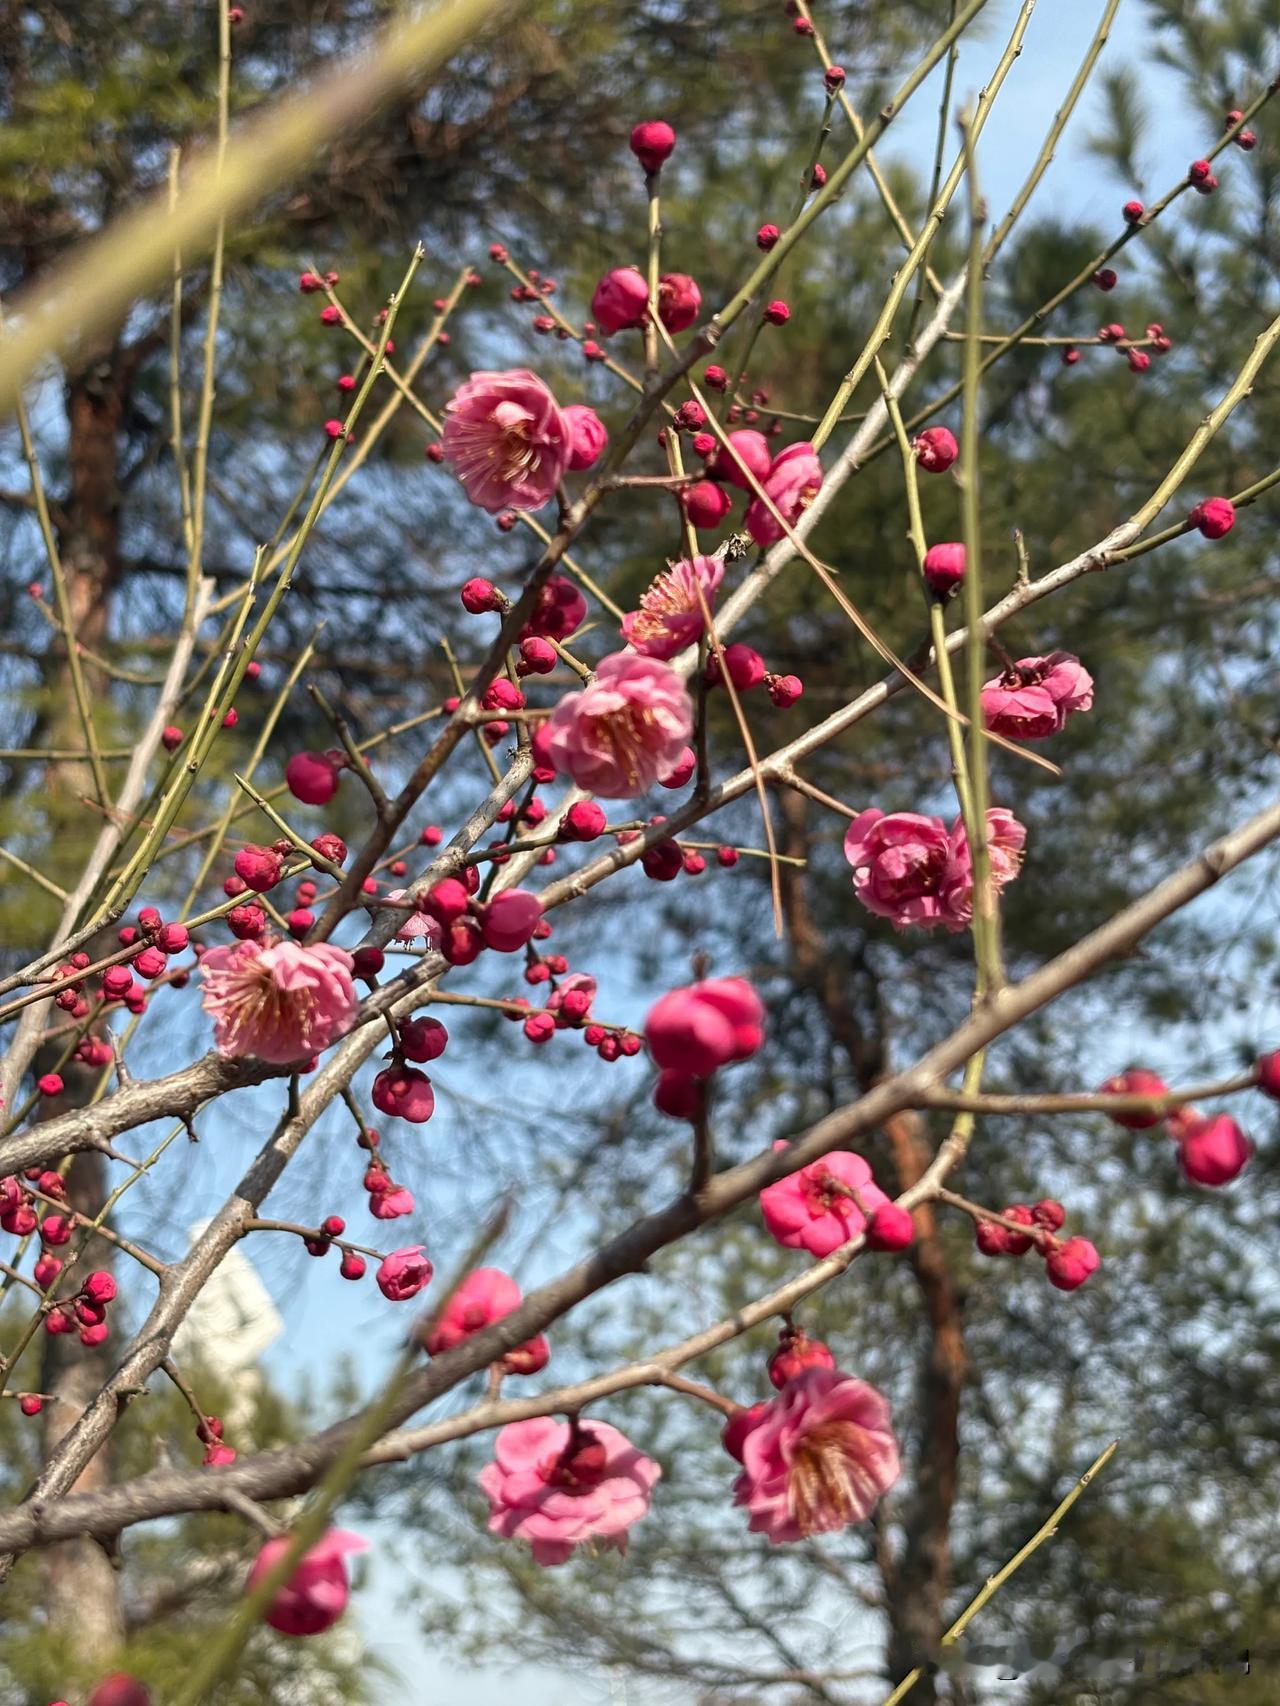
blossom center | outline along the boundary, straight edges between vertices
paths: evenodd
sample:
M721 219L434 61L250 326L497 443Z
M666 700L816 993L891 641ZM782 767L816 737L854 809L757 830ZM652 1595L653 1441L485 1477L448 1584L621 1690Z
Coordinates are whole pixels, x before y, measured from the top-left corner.
M238 1038L246 1037L246 1047L251 1047L253 1036L284 1031L297 1032L304 1045L310 1034L315 1007L314 993L308 989L284 990L276 980L270 968L257 960L242 968L240 975L227 991L222 1006L223 1022L233 1047L238 1047Z
M791 1518L804 1535L835 1530L859 1519L865 1504L854 1473L864 1430L848 1420L831 1420L805 1433L794 1445L788 1477L788 1504Z
M615 764L625 775L630 786L638 789L645 774L639 761L652 745L645 734L657 721L649 708L629 705L591 720L592 743L608 754Z
M563 1449L543 1462L538 1471L543 1481L572 1496L582 1496L594 1490L605 1478L607 1450L595 1435L586 1430L574 1432Z

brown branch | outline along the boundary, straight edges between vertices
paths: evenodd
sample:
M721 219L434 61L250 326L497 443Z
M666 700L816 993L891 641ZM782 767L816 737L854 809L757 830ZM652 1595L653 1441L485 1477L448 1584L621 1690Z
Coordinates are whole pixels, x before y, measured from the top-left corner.
M685 1193L633 1224L588 1257L528 1295L512 1314L477 1333L406 1380L390 1415L393 1426L548 1326L585 1298L642 1267L663 1247L725 1213L782 1176L821 1157L924 1100L929 1090L1000 1035L1135 946L1140 939L1280 835L1280 803L1251 818L1073 946L1019 983L1005 986L919 1061L820 1121L782 1154L771 1150L713 1177L698 1203ZM264 1500L296 1493L313 1485L360 1424L359 1413L289 1447L241 1460L216 1476L165 1470L90 1496L66 1493L81 1465L110 1430L118 1405L159 1362L183 1309L236 1238L320 1111L354 1067L349 1057L362 1040L350 1040L320 1073L256 1160L231 1199L169 1281L115 1376L68 1436L69 1447L26 1501L0 1518L0 1546L17 1551L80 1533L111 1534L134 1523L183 1510L223 1508L223 1491ZM445 1441L662 1378L654 1375L708 1351L801 1298L848 1264L859 1247L856 1241L777 1292L656 1358L547 1395L483 1405L461 1416L387 1436L365 1456L365 1463L395 1461ZM935 1196L958 1152L949 1141L901 1201L910 1208Z

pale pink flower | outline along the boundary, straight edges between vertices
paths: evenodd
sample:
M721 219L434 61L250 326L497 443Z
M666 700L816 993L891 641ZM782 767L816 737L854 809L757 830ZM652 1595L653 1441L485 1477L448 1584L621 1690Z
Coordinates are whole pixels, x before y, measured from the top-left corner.
M684 684L665 662L627 653L614 653L601 660L594 681L582 690L564 695L545 727L544 748L555 768L586 791L608 798L629 798L641 794L674 768L693 729L693 708Z
M885 813L870 807L851 822L844 838L844 855L853 869L855 893L872 913L890 919L898 929L911 924L953 926L941 896L953 859L952 840L941 818L912 813Z
M982 704L987 727L996 733L1017 739L1041 739L1062 731L1070 714L1092 708L1094 680L1074 655L1057 650L1046 656L1020 659L1015 666L983 685Z
M762 489L788 524L793 525L813 501L822 484L823 474L821 463L811 443L803 441L786 448L775 458ZM748 506L743 523L756 545L767 546L784 537L784 530L768 506L758 497Z
M880 1497L896 1482L900 1468L898 1445L891 1426L890 1403L875 1387L835 1369L813 1368L794 1378L764 1409L741 1443L743 1469L734 1486L735 1501L750 1511L749 1529L777 1544L837 1530L868 1519Z
M782 1247L806 1249L813 1257L825 1257L864 1231L873 1212L891 1201L874 1181L870 1166L860 1154L836 1150L763 1189L759 1201L766 1228ZM788 1147L780 1141L774 1148Z
M428 949L438 949L442 939L442 930L438 920L415 905L413 909L401 913L402 920L394 935L395 941L410 942L422 937ZM388 892L385 898L387 903L403 903L409 900L408 890L396 889Z
M668 661L687 646L697 642L705 629L703 606L711 610L724 570L723 562L717 557L703 555L675 562L654 579L640 599L640 608L623 616L622 635L637 653Z
M489 1531L529 1541L534 1561L547 1567L565 1562L577 1546L591 1543L625 1552L628 1529L649 1511L652 1488L662 1474L659 1465L636 1449L619 1430L601 1422L565 1422L543 1417L510 1424L496 1435L494 1461L482 1470L478 1481L490 1504Z
M356 1534L332 1528L300 1558L293 1573L266 1611L263 1619L274 1629L291 1636L309 1636L321 1633L337 1621L346 1608L350 1595L345 1556L367 1550L368 1542ZM268 1540L258 1553L247 1579L246 1588L252 1590L277 1562L290 1543L287 1535Z
M442 446L471 502L494 514L505 509L538 510L553 497L569 465L573 441L571 429L549 388L530 370L516 369L495 372L474 372L447 403Z
M704 981L666 993L650 1010L645 1023L645 1038L654 1061L662 1069L705 1078L721 1067L751 1057L763 1043L764 1008L754 988L744 978L732 977Z
M324 942L309 947L286 939L270 943L251 939L207 950L200 960L204 1008L213 1018L216 1050L225 1057L254 1056L277 1065L301 1062L321 1052L349 1029L358 1011L358 998L352 979L353 958L347 951Z

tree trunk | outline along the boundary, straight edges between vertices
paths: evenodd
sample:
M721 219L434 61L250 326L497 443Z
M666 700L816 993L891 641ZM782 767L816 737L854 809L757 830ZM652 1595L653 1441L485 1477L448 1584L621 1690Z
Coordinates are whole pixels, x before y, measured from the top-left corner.
M896 1553L877 1547L889 1620L888 1668L894 1685L937 1653L944 1628L944 1605L950 1586L950 1526L956 1491L960 1405L967 1366L960 1304L930 1206L915 1209L916 1238L909 1256L923 1303L926 1337L918 1375L920 1431L910 1463L911 1492L900 1515L906 1539ZM783 866L784 909L797 981L819 999L830 1031L865 1091L887 1071L883 1035L861 1023L854 1001L853 969L841 954L833 953L810 912L805 868ZM884 1128L899 1193L917 1181L930 1159L920 1116L906 1111L893 1117ZM793 791L779 791L784 853L805 860L810 854L807 801ZM905 1698L905 1706L933 1706L938 1696L933 1676L925 1675Z

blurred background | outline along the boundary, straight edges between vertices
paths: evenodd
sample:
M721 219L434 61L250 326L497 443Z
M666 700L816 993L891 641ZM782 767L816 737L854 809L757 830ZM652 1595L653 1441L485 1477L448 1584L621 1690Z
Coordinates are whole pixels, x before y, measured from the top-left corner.
M486 1533L475 1475L492 1446L482 1437L363 1478L341 1519L374 1541L352 1617L317 1641L257 1637L230 1700L392 1706L650 1706L878 1703L1112 1437L1123 1443L1106 1476L979 1621L992 1662L918 1683L906 1701L1264 1706L1279 1670L1278 1180L1270 1106L1248 1099L1257 1159L1234 1188L1198 1193L1180 1177L1168 1139L1091 1120L985 1120L958 1188L992 1206L1053 1194L1104 1256L1086 1291L1061 1297L1034 1267L979 1258L963 1216L939 1217L906 1256L861 1262L804 1308L802 1323L893 1399L907 1470L873 1525L774 1552L744 1529L714 1418L667 1393L625 1393L599 1411L664 1464L664 1481L629 1550L547 1571ZM823 117L821 62L778 0L536 0L457 59L437 82L324 154L229 235L210 461L207 567L223 592L242 580L312 464L357 352L296 277L335 268L352 317L368 326L420 240L428 255L396 332L407 351L464 264L481 268L418 386L435 412L472 368L528 365L619 429L631 394L569 343L538 335L489 244L554 278L559 310L580 324L599 274L644 256L644 187L625 140L637 119L667 117L680 139L663 179L664 265L694 275L712 306L750 271L757 225L790 217ZM1069 647L1096 676L1096 706L1053 745L1061 780L996 755L995 796L1029 825L1028 865L1007 896L1007 953L1015 976L1063 948L1275 789L1275 535L1266 498L1218 545L1184 540L1037 605L1002 633L1015 657ZM751 858L656 889L634 868L558 919L553 947L600 981L599 1014L638 1025L655 992L688 978L693 957L755 979L769 999L771 1047L726 1078L715 1135L726 1164L795 1132L952 1028L969 1003L968 942L896 935L855 904L834 815L791 794L776 800L786 932L774 939L765 862ZM1188 197L1119 259L1116 290L1077 294L1046 330L1093 337L1102 321L1164 325L1174 349L1141 375L1107 349L1015 351L985 381L982 479L988 588L1013 583L1018 528L1035 575L1088 547L1146 498L1275 311L1280 149L1264 108L1256 150L1224 155L1218 194ZM425 1244L444 1273L508 1192L516 1209L495 1261L531 1286L670 1193L683 1176L685 1132L653 1114L644 1059L603 1064L569 1031L538 1051L500 1017L453 1009L431 1126L387 1130L383 1153L419 1204L392 1241ZM501 535L424 456L426 429L404 410L319 528L191 825L214 820L296 657L364 739L451 691L445 641L466 667L491 636L455 593L475 573L514 589L532 559L527 535ZM174 0L4 0L0 7L0 289L8 297L156 184L214 126L217 16ZM168 293L46 370L27 398L105 742L127 753L182 606L185 564L171 443ZM1122 0L1092 87L987 285L986 324L1012 328L1119 230L1126 199L1156 200L1276 69L1279 0ZM1227 1075L1276 1042L1276 861L1266 856L991 1053L990 1089L1080 1089L1139 1062L1182 1082ZM111 1558L87 1543L24 1558L0 1602L0 1703L46 1706L121 1661L163 1693L237 1592L254 1542L238 1518L205 1516L132 1530ZM409 1319L284 1236L258 1234L181 1347L183 1367L242 1453L303 1433L377 1388ZM762 335L749 366L761 424L821 412L877 315L902 245L863 175L780 274L791 321ZM562 1322L542 1382L560 1384L713 1321L795 1269L748 1206ZM46 571L17 430L0 424L0 681L8 752L78 744L62 649L29 589ZM758 745L776 745L880 675L877 660L797 563L736 634L806 686L795 708L748 707ZM216 1207L276 1116L278 1088L229 1096L120 1203L116 1224L167 1258ZM924 636L895 453L851 480L816 536L849 593L902 653ZM977 155L992 219L1012 203L1099 21L1102 5L1042 0ZM945 732L910 694L822 750L806 774L849 805L952 813ZM232 36L237 119L361 42L392 8L366 0L247 0ZM828 0L814 11L860 113L871 116L952 13L948 0ZM73 880L93 834L77 766L0 757L2 839L58 882ZM681 542L668 496L630 491L593 517L577 554L626 609ZM335 1106L267 1206L307 1225L336 1212L373 1244L350 1113ZM1280 404L1269 369L1163 519L1272 471ZM160 1383L130 1410L103 1473L120 1478L201 1453L179 1396ZM878 159L914 227L927 209L945 64L893 124ZM139 1025L133 1071L161 1073L209 1046L195 987ZM2 969L22 963L48 938L56 903L10 872L0 875ZM971 101L997 61L1019 8L991 0L952 68L956 102ZM19 1497L59 1425L0 1405L0 1481ZM120 1333L98 1352L30 1351L19 1386L73 1393L110 1370ZM925 1117L879 1135L867 1154L887 1190L907 1184L944 1129ZM763 1395L771 1332L759 1329L695 1371L744 1403ZM332 736L302 691L288 698L261 779ZM195 267L183 288L179 365L189 400L198 390L209 278ZM451 832L486 781L477 751L412 820ZM199 871L200 844L171 848L141 897L173 915ZM332 808L295 808L298 826L360 838L363 802L349 780ZM959 534L958 489L944 478L923 491L931 539ZM716 841L763 845L752 798L714 820ZM908 399L914 407L956 377L956 346L942 345ZM931 254L940 277L955 276L965 237L958 203ZM896 359L929 309L911 290L890 345ZM410 734L377 760L388 787L419 755ZM727 718L713 733L719 769L738 768L741 740ZM515 996L524 986L478 965L465 988ZM125 1312L141 1320L150 1279L122 1273ZM100 1201L108 1181L80 1162L76 1188ZM0 1344L16 1339L24 1310L7 1295ZM601 611L589 655L617 643ZM825 161L849 145L838 109ZM1214 1671L1248 1647L1251 1675Z

